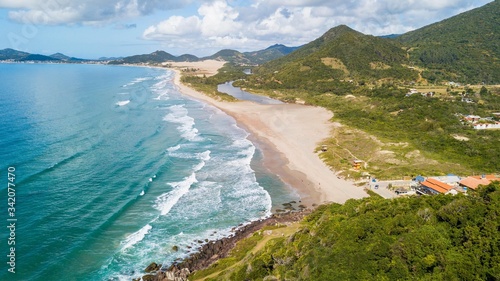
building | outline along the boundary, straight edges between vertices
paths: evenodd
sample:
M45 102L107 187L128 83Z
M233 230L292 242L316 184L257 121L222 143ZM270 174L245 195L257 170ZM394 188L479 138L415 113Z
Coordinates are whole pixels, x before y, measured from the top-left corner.
M361 160L356 159L354 160L353 161L353 168L357 170L359 170L361 168L361 164L364 162Z
M483 175L479 176L470 176L461 180L459 184L463 187L469 189L475 190L477 189L479 185L487 185L491 183L493 181L500 181L500 178L499 178L494 175Z
M500 122L497 122L493 123L475 123L473 124L473 128L478 130L487 129L500 129Z
M468 115L464 117L464 119L470 122L476 122L480 120L481 118L481 116L475 115Z
M454 190L453 191L453 186L450 185L442 182L438 180L430 178L429 178L424 181L420 183L422 189L428 193L435 194L450 194L450 193L454 194L458 193Z
M459 186L459 183L461 179L459 176L451 174L446 175L448 176L439 176L431 177L429 178L434 179L452 186L455 187Z

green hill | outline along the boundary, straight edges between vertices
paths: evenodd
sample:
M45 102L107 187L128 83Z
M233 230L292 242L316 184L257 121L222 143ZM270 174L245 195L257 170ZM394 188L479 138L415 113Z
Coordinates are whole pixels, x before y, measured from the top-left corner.
M204 271L196 272L189 280L199 280L217 270L213 280L500 280L500 182L495 182L468 195L446 195L400 198L391 200L372 197L360 200L349 200L344 205L334 204L321 206L305 219L302 228L292 234L272 239L260 250L255 250L241 261L236 260L236 254L218 262ZM248 239L258 239L261 234L257 233ZM224 268L224 264L236 264L236 266Z
M17 60L22 59L30 55L29 53L15 50L14 49L6 48L7 49L0 50L0 60Z
M500 1L497 0L478 8L399 36L396 40L402 43L408 47L411 60L414 64L430 69L422 75L432 82L438 80L448 80L457 82L478 84L483 82L487 84L500 84Z
M125 64L146 63L160 63L168 61L177 61L178 57L172 55L166 52L159 50L150 54L146 54L130 56L109 62L109 64Z
M236 64L244 64L257 65L279 58L284 56L290 53L299 48L300 47L288 47L280 44L276 44L265 49L256 51L242 53L238 51L229 49L225 49L218 52L211 56L205 57L202 59L211 59L222 60L230 62Z
M255 72L261 81L266 81L270 87L289 88L300 88L327 91L337 87L339 82L350 80L375 82L380 79L399 80L411 80L417 78L417 72L402 65L409 64L406 52L402 47L400 43L390 40L363 34L343 25L331 29L322 36L288 55L265 64L255 69Z

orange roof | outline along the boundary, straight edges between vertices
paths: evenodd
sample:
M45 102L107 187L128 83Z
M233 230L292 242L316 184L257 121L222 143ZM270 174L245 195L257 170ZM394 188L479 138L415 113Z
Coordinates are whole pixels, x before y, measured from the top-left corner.
M435 179L428 178L428 179L421 183L423 185L440 193L446 193L454 187Z
M484 178L485 178L491 181L496 180L500 180L499 178L498 178L494 175L485 175ZM483 177L484 176L479 176L480 175L476 176L470 176L477 179L483 179Z
M487 185L493 181L500 180L500 179L493 175L486 175L485 177L479 176L470 176L460 181L460 184L469 188L476 189L477 189L479 185Z

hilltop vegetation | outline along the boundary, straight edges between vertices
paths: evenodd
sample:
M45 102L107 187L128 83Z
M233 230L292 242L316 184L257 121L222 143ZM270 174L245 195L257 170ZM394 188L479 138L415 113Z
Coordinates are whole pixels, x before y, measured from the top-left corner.
M411 61L416 65L426 68L427 70L423 72L423 76L431 82L446 80L477 84L483 82L487 84L500 84L500 1L494 1L484 6L402 35L396 39L408 48Z
M500 91L498 87L437 85L428 84L452 80L458 82L470 81L500 83L500 67L498 61L500 1L496 1L485 6L401 36L394 39L380 38L362 34L345 26L339 26L331 29L322 36L288 55L264 64L253 69L254 74L243 80L237 81L235 85L288 102L303 101L307 104L322 106L334 111L334 120L366 133L385 143L403 144L398 147L394 146L379 153L383 144L355 155L368 163L368 173L385 178L404 175L457 173L466 174L500 171L500 130L475 130L469 125L462 122L459 116L471 114L493 118L493 113L500 111ZM338 138L325 142L330 151L322 155L326 162L336 169L349 169L353 153L339 153L338 146L345 150L364 145L356 143L338 143ZM422 93L433 91L429 96L416 95L406 96L410 88L419 87ZM448 61L447 56L457 58Z
M234 266L220 269L219 262L204 271L196 272L189 280L197 280L214 272L212 268L219 268L217 276L206 280L496 280L500 279L500 182L495 182L468 196L457 196L445 195L402 198L390 200L373 197L360 200L349 200L344 205L334 204L321 206L305 219L301 228L292 234L270 240L263 249L257 251ZM248 239L259 239L259 233Z
M328 91L342 87L352 88L345 81L351 80L362 81L370 81L374 82L380 79L409 80L416 79L419 73L401 65L409 63L404 50L397 44L389 40L363 34L353 30L346 26L342 25L331 29L319 38L305 45L291 54L267 63L253 70L257 77L256 83L265 87L302 89L322 91Z

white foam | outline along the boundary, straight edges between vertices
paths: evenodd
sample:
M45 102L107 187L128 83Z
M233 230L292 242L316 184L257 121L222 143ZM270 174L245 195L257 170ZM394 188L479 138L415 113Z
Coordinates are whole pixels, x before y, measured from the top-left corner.
M120 243L124 245L122 248L122 251L126 249L131 247L144 239L144 238L149 232L152 228L152 226L148 224L147 225L143 227L138 231L134 233L129 235L125 240Z
M137 83L143 82L144 81L149 80L152 78L150 77L139 77L141 78L137 78L126 84L121 87L124 87L131 86Z
M124 106L128 104L129 102L130 104L130 100L126 100L124 101L120 101L115 104L119 106Z
M176 150L180 149L180 145L175 145L177 146L167 148L167 151L171 153L171 152L178 151Z
M201 153L197 153L197 157L202 160L205 161L207 161L211 159L210 155L211 151L210 150L206 150L206 151Z
M169 183L169 185L173 187L173 190L167 193L165 193L157 197L154 207L161 212L162 217L163 216L169 213L172 208L179 200L182 196L188 193L190 188L194 183L198 182L196 178L196 174L192 173L189 177L184 178L184 180L180 182Z
M174 105L169 108L171 112L162 119L165 121L180 124L177 128L181 134L182 137L190 141L192 141L196 139L198 135L198 130L194 127L195 123L193 118L188 115L188 110L182 105Z

